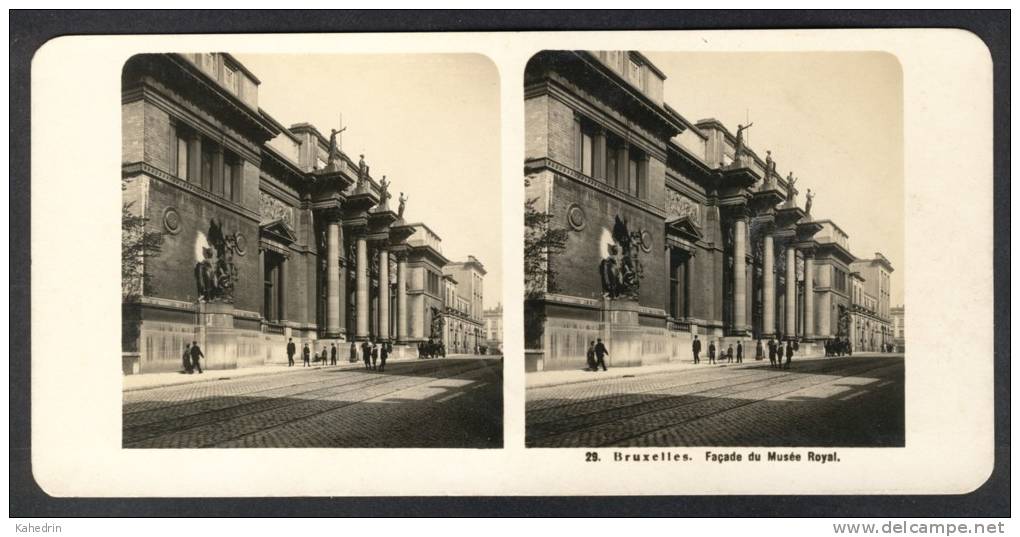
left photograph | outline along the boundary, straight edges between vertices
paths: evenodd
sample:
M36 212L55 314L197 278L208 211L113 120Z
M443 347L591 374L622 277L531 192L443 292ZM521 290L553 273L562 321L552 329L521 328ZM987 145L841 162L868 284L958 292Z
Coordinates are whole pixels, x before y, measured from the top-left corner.
M127 448L354 447L443 448L499 448L503 446L499 74L488 57L470 54L307 55L202 53L138 54L127 61L122 72L122 447Z

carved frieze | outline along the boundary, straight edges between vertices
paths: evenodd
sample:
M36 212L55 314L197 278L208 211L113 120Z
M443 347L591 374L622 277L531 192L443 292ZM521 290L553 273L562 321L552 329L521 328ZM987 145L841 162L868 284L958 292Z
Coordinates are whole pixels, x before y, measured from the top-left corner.
M260 192L260 223L263 224L277 220L281 220L293 228L294 227L293 208L282 201L264 192Z
M669 219L676 218L689 217L693 223L699 227L702 227L701 212L701 205L697 202L673 190L666 188L666 212Z

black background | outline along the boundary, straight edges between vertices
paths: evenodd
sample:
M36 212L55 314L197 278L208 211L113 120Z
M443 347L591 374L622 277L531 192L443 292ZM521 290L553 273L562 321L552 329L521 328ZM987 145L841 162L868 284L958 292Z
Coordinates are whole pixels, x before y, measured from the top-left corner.
M1010 11L653 11L499 12L467 11L385 12L377 11L10 11L10 262L11 272L10 331L10 517L167 517L472 516L510 516L887 517L1010 517L1010 344L1009 340L1010 194ZM962 495L918 496L774 496L767 501L751 496L542 497L320 498L256 499L238 498L203 499L53 498L44 493L32 478L30 434L30 169L30 69L32 56L47 40L64 35L325 32L403 32L474 31L897 28L961 28L977 34L992 52L994 85L994 176L995 414L995 466L991 478L973 493ZM983 356L960 356L960 367Z

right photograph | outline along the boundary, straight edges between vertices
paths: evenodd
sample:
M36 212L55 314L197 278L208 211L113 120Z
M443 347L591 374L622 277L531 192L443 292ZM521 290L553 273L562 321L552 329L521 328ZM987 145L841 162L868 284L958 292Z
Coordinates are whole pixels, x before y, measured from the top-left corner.
M894 55L878 52L677 52L633 51L542 51L530 59L525 72L524 320L526 384L526 446L535 448L711 446L760 447L904 447L904 235L903 88L901 67Z

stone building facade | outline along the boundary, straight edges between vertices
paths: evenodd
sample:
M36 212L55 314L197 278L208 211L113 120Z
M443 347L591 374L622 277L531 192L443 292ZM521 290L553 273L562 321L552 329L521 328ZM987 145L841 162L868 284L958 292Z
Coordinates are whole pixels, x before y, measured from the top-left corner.
M225 53L147 54L132 57L124 66L122 81L122 171L125 201L135 213L146 218L148 231L163 233L162 252L145 260L144 272L152 284L136 296L126 297L123 307L125 372L178 371L184 346L194 340L202 346L208 368L230 368L284 362L287 339L318 351L324 346L368 339L393 342L397 357L414 351L414 346L428 337L432 309L441 295L426 285L426 272L441 275L447 259L432 245L440 240L422 224L408 224L403 220L404 202L392 199L387 178L373 176L363 156L356 163L338 147L334 132L328 138L307 122L285 127L258 105L259 79L231 55Z
M587 344L599 337L608 344L612 365L637 365L689 359L693 336L722 347L741 341L750 352L756 338L797 339L803 353L820 352L818 340L844 333L849 317L849 266L853 261L845 234L832 222L811 217L809 197L804 208L798 206L796 180L792 173L782 177L769 151L764 158L746 144L742 125L733 132L714 118L691 122L662 99L666 75L636 51L544 51L531 58L525 72L525 158L526 194L537 210L553 215L551 225L570 231L564 250L545 259L555 282L538 281L540 292L525 301L526 329L527 370L584 368Z

